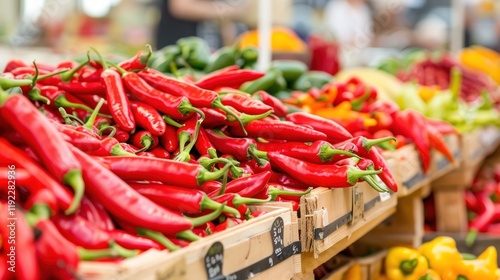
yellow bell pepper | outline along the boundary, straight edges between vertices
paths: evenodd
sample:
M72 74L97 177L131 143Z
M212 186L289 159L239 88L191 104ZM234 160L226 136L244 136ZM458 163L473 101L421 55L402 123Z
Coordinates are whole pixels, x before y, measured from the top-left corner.
M385 263L385 270L387 277L391 280L418 280L420 277L425 275L428 269L428 264L426 259L416 250L411 248L403 247L392 247L388 252Z
M435 271L431 269L428 269L425 275L420 277L418 280L441 280L441 278L439 274Z
M450 237L444 236L440 236L430 241L425 243L420 246L419 251L428 261L430 268L436 271L438 274L443 275L443 273L449 270L454 264L462 261L462 257L456 247L456 243L454 239Z
M354 263L346 272L343 277L344 280L361 280L362 278L361 265L358 263Z
M451 268L443 274L443 280L454 280L458 279L469 280L498 280L497 271L498 268L497 263L497 252L494 246L490 246L480 255L476 259L472 260L464 260L460 262L455 263L452 268Z

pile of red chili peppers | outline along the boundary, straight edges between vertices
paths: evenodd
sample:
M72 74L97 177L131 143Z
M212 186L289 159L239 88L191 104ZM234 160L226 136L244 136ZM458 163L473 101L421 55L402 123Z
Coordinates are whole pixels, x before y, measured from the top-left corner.
M321 117L334 121L339 124L355 136L362 136L368 138L375 138L394 137L398 141L388 141L379 146L385 150L393 150L402 147L411 142L415 145L420 155L422 168L424 173L428 172L431 162L431 150L434 149L445 156L450 162L454 163L454 156L445 140L445 135L458 134L453 126L446 122L428 118L417 112L409 109L402 111L395 103L381 100L377 100L377 89L364 83L359 79L354 77L345 82L333 82L326 85L321 89L314 88L307 92L293 92L290 98L284 101L289 104L299 107Z
M245 220L262 215L263 211L250 211L249 205L264 203L271 200L291 202L297 210L300 196L310 192L310 187L346 188L363 180L379 191L397 191L396 183L376 145L394 138L371 140L361 136L354 137L336 122L301 112L290 113L281 101L263 91L250 95L234 90L243 83L264 76L260 72L229 67L207 75L195 84L178 80L146 67L150 51L140 51L137 55L118 64L109 63L102 59L88 59L82 62L64 61L55 66L42 64L29 65L15 59L9 62L0 77L0 178L2 191L0 215L7 215L11 209L17 217L16 253L18 259L16 273L22 279L26 276L67 279L76 278L79 260L116 259L131 257L150 248L176 250L202 237L241 223ZM9 229L3 226L0 230L3 251L8 251ZM0 254L0 266L7 265L6 254ZM385 184L379 185L377 175Z

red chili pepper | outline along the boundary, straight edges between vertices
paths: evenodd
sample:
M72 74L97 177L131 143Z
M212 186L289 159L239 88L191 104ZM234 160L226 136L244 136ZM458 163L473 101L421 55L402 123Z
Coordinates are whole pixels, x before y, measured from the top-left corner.
M63 215L56 215L51 219L58 230L67 240L76 245L88 249L104 249L109 247L109 241L112 240L110 234L106 231L98 227L84 218L78 215L65 216Z
M35 152L41 160L48 171L56 177L60 182L64 182L72 187L75 193L71 207L67 209L67 213L73 213L78 207L83 194L85 185L81 176L81 166L71 154L69 147L62 136L50 122L27 98L22 95L8 95L0 93L0 113L4 120L10 124L23 138Z
M35 193L40 190L45 189L49 189L55 196L59 205L62 209L68 209L72 201L72 197L69 191L50 176L23 151L13 146L3 138L0 138L0 148L3 152L0 158L4 161L8 161L8 164L15 165L16 168L23 168L30 174L37 174L31 178L39 183L36 184L26 184L25 186L29 191L31 193Z
M252 97L258 100L260 100L265 104L273 108L273 111L276 116L280 117L284 117L288 114L289 110L288 107L285 106L281 100L275 97L264 91L258 91L252 95Z
M200 108L201 111L205 114L205 118L202 124L204 128L214 128L226 124L226 115L222 112L216 109L208 108Z
M287 120L300 125L304 124L309 125L314 128L314 129L327 135L329 142L334 141L338 142L347 140L353 137L347 130L337 123L335 121L327 119L307 113L303 112L297 112L286 115Z
M246 170L251 170L251 174L259 173L267 171L271 171L272 168L270 163L268 161L262 160L256 161L258 160L252 159L248 161L240 162L239 168L240 167Z
M347 151L334 149L329 142L319 140L321 141L316 141L310 145L300 142L272 143L257 143L257 148L262 151L269 152L277 152L281 154L300 159L305 161L319 164L323 163L332 162L348 157L357 157L357 155Z
M119 230L113 230L109 232L112 239L118 244L123 247L127 249L134 250L136 249L145 251L151 249L156 249L160 250L164 248L161 244L148 238L127 233L127 232Z
M124 130L119 127L115 127L116 131L113 137L121 143L127 142L130 138L130 134Z
M24 201L23 207L26 209L30 209L30 211L34 211L37 208L43 207L45 209L49 210L50 214L55 214L59 212L59 206L57 202L57 198L55 196L50 190L46 189L42 189L30 194L25 202Z
M41 274L52 279L74 279L76 275L78 265L80 260L93 260L102 258L131 257L137 255L138 251L134 251L128 250L110 241L110 245L108 249L93 250L89 250L76 246L61 235L55 225L49 220L44 220L37 221L36 228L40 234L36 238L36 248L37 256L41 270Z
M243 197L254 197L258 193L265 187L271 176L271 172L264 172L245 177L243 177L233 180L227 184L225 191L227 193L234 193L238 194ZM209 193L209 197L213 197L217 196L217 195L220 190L216 190L211 193Z
M454 163L455 161L454 156L452 152L449 148L441 133L434 127L427 124L426 128L429 141L431 147L435 149L447 158L450 163Z
M132 135L131 142L135 147L138 147L139 151L140 152L148 150L157 146L159 142L159 141L158 137L153 135L148 131L139 131Z
M83 151L87 152L94 151L98 150L101 146L101 140L96 137L92 136L91 134L76 130L74 126L62 124L58 124L53 121L53 124L59 132L65 135L65 139L70 143Z
M53 277L56 279L75 279L76 274L79 262L79 258L76 246L63 237L59 232L53 223L49 220L42 220L37 223L36 228L42 233L36 240L35 244L38 260L42 274L46 277Z
M263 216L269 212L265 210L258 210L251 213L251 214L253 218L255 218Z
M112 69L105 69L101 74L101 81L105 87L106 93L106 98L110 110L114 120L121 128L128 132L129 132L135 129L135 122L130 106L130 102L126 94L125 90L120 74L116 71Z
M190 189L174 186L159 184L130 184L136 191L159 205L175 211L179 211L186 214L198 214L207 209L216 210L223 206L222 204L210 199L205 192L195 189ZM239 214L236 210L225 205L223 211L235 215Z
M25 216L22 211L16 211L15 216L9 216L11 204L1 200L1 212L0 217L5 222L1 230L0 228L3 246L3 252L2 254L8 257L7 263L14 258L14 260L10 266L14 263L13 267L15 268L15 279L40 279L40 271L39 264L37 261L36 251L33 232L28 223ZM9 269L9 273L12 276L13 271Z
M42 86L39 90L36 88L27 95L37 92L42 96L47 98L50 102L52 108L57 108L62 107L68 110L68 113L72 114L73 112L76 113L79 118L83 119L88 113L93 111L92 108L88 107L83 101L61 90L55 86Z
M279 198L278 196L277 201L289 203L292 205L292 211L298 211L300 208L300 203L298 201L285 199L280 197Z
M466 238L466 243L469 247L473 244L477 236L478 232L483 232L487 231L488 227L492 222L494 218L495 214L495 206L486 193L481 193L477 195L478 202L481 206L481 208L484 208L484 212L478 215L469 225L469 232Z
M323 133L303 126L300 126L290 122L280 121L254 120L247 124L245 128L249 136L254 138L275 139L279 139L291 141L308 142L313 142L317 140L326 140L327 136ZM240 136L245 136L240 127L230 127L230 131L233 135Z
M199 164L195 164L164 159L140 157L138 156L123 156L119 157L105 157L100 159L104 165L106 167L121 178L128 181L141 180L145 179L162 182L166 184L196 189L204 183L208 181L220 179L227 171L231 167L228 165L220 170L212 172L208 171Z
M332 164L319 164L309 163L277 153L271 152L267 154L272 165L282 170L296 179L308 185L318 187L340 188L349 187L355 184L366 175L374 175L378 174L383 170L375 171L367 170L369 171L361 170L353 166L340 166Z
M104 97L106 93L104 85L99 81L97 82L72 82L68 83L60 82L57 85L58 88L73 94L80 95L98 95Z
M132 112L136 121L138 125L147 130L152 134L156 136L161 136L165 133L165 129L166 124L162 117L155 108L147 104L141 102L131 101L131 106Z
M431 163L430 146L428 135L425 124L425 120L422 115L416 112L408 110L403 111L399 112L395 115L395 119L393 123L392 129L396 134L400 134L411 139L419 152L422 162L422 168L424 173L427 173Z
M88 68L84 70L82 74L78 76L78 81L81 82L100 82L100 77L104 69L99 64L99 68L95 69ZM94 61L90 61L91 66L92 65Z
M138 51L134 56L126 60L119 63L120 67L127 71L138 70L146 68L149 60L152 54L152 51L150 46L148 44L148 50L147 52L143 50Z
M484 205L480 204L478 201L477 197L470 191L465 191L465 200L467 209L468 209L477 213L485 212L484 211Z
M222 110L227 114L235 118L243 128L243 125L237 115L232 111L223 105L217 93L213 91L202 89L192 84L189 84L167 76L156 70L148 68L139 72L139 76L141 77L154 87L160 90L173 95L186 97L193 106L198 107L218 108Z
M166 127L165 132L160 138L160 143L168 152L172 153L176 151L178 149L179 145L179 140L177 134L177 130L174 126L167 124Z
M129 156L134 154L125 151L121 146L117 139L110 137L105 137L101 142L101 149L89 152L87 152L91 155L98 156L107 156L112 155L117 156L121 155L122 156Z
M174 119L182 120L190 117L193 112L199 112L199 110L192 105L186 97L173 95L168 92L161 91L151 86L135 72L128 72L123 75L123 81L127 88L131 91L135 98L154 107L159 111Z
M180 232L193 228L193 223L176 213L162 208L157 205L138 193L99 163L77 149L73 148L72 151L83 167L83 175L88 186L87 189L90 195L103 204L109 212L120 219L124 219L136 226L175 235ZM111 168L114 164L109 160L106 162ZM119 158L129 160L136 157L121 157ZM154 158L140 158L136 158L152 161ZM154 178L147 176L140 179L150 178L154 180ZM133 170L133 165L129 165L128 168ZM166 171L162 176L169 176ZM143 167L150 168L151 164ZM183 177L176 173L177 177ZM150 169L151 174L155 172ZM132 170L129 174L134 173Z
M131 234L137 234L141 237L147 238L157 243L166 248L170 251L175 251L179 249L179 244L183 244L189 245L189 243L185 244L183 240L179 240L171 237L167 237L162 233L142 228L137 228L133 225L125 221L121 220L117 220L118 224L127 232Z
M239 88L242 84L246 82L255 80L264 76L265 73L258 71L246 69L226 69L226 68L219 71L213 72L203 77L194 84L201 88L205 89L212 90L216 89L220 87L224 87Z
M95 108L101 99L104 99L101 96L97 95L79 95L78 98L82 101L88 106L92 108ZM106 100L104 100L104 104L103 105L100 109L99 112L103 114L110 115L111 113L109 106Z
M426 119L426 121L427 127L431 126L441 133L442 135L446 135L451 134L457 135L460 133L449 123L441 120L433 119Z
M115 229L114 223L109 215L103 205L96 201L93 201L88 198L84 196L81 206L77 214L81 216L91 223L95 226L103 230L110 231Z
M158 158L169 159L171 158L170 153L162 147L158 146L148 151L156 157Z
M270 201L270 196L265 199L259 199L243 197L238 194L234 193L225 193L221 195L216 197L215 200L220 203L227 203L228 206L236 208L240 214L241 217L248 217L249 213L248 205L258 204L262 204ZM234 218L234 216L230 215L225 215L229 217Z
M287 174L283 173L272 172L270 180L269 179L270 183L274 183L286 186L304 190L308 188L309 186L294 178Z
M264 114L269 112L273 112L273 107L267 105L260 101L249 96L241 95L231 93L227 93L222 98L222 104L226 106L230 106L240 112L252 115Z
M216 130L207 129L206 134L216 150L222 153L226 154L230 154L234 156L237 160L241 161L245 161L249 159L251 155L255 151L255 146L257 142L253 139L249 138L235 138L224 135L221 131Z
M12 59L8 61L5 67L3 72L11 72L15 69L21 67L28 67L28 65L21 60Z

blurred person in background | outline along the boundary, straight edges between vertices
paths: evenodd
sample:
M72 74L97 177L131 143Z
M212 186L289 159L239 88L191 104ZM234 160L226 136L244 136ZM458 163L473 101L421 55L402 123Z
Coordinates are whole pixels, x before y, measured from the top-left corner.
M227 44L236 36L235 26L232 24L232 20L242 17L247 10L247 1L243 0L231 0L227 1L207 0L160 0L160 7L161 17L156 30L156 48L159 49L163 47L174 43L181 38L191 36L198 36L206 40L211 48L215 49Z
M351 48L365 48L369 46L373 37L372 20L370 9L365 0L330 0L327 5L324 12L324 23L327 28L337 39L341 46Z

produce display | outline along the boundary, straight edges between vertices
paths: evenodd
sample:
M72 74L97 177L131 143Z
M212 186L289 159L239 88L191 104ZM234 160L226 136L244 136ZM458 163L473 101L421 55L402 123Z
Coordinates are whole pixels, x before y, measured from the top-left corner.
M377 196L369 200L354 191L343 202L351 203L350 223L354 224L355 208L369 209L366 203L381 203L402 187L400 167L394 156L402 147L413 147L418 152L417 167L426 175L433 172L437 153L453 166L462 164L448 143L448 137L461 137L479 128L500 126L500 95L496 70L475 62L475 57L498 67L499 55L481 47L465 48L456 59L449 54L411 53L403 60L388 60L376 68L341 69L334 46L320 37L312 37L309 43L313 56L311 64L291 59L275 59L266 72L255 70L258 57L256 35L250 32L240 37L239 44L211 52L206 42L196 37L185 38L154 53L150 47L127 59L111 60L92 49L81 59L44 63L10 60L0 75L0 163L0 180L5 185L0 200L1 219L16 218L16 277L20 279L75 279L82 261L113 263L139 256L151 249L174 252L206 237L229 232L253 219L267 215L268 211L253 207L281 203L299 215L305 214L302 197L318 190L347 189L362 183ZM496 250L490 247L473 260L457 251L454 239L440 237L418 248L395 247L388 250L383 271L389 279L498 279ZM467 207L475 216L471 221L468 241L472 244L480 232L498 233L499 172L497 167L465 194ZM273 36L274 50L302 54L308 46L284 29L276 29ZM11 230L4 226L0 231L3 267L7 268ZM348 270L348 280L360 277L362 268L356 265ZM313 272L324 277L332 268L326 262ZM283 44L282 38L290 38L295 44ZM328 211L323 209L322 219L328 220Z
M354 137L339 124L302 112L288 113L287 107L278 99L263 91L256 91L252 96L228 87L238 86L244 81L257 79L265 74L232 66L204 76L194 83L183 81L146 67L149 52L141 51L136 56L118 63L108 62L98 55L98 59L88 59L79 64L73 61L64 61L56 65L26 65L19 61L9 61L1 78L2 85L0 114L3 119L0 142L3 149L2 162L9 164L2 174L4 183L15 181L15 200L9 200L10 192L4 189L3 214L12 202L21 207L15 212L23 224L27 249L18 253L31 260L29 269L45 276L71 278L78 267L79 260L132 257L150 248L176 250L204 237L226 229L262 214L249 211L248 205L263 203L271 200L288 201L297 209L300 196L309 192L311 187L345 188L363 180L380 192L397 191L397 185L384 159L374 145L394 138L370 140L362 136ZM31 227L41 232L42 237L33 237ZM6 228L2 230L2 240L7 240L9 232ZM221 86L226 89L222 94L212 90ZM72 250L58 251L62 244ZM385 183L380 185L377 175ZM26 273L25 269L18 269L19 273Z

